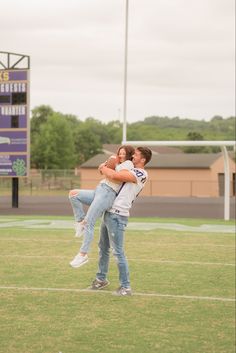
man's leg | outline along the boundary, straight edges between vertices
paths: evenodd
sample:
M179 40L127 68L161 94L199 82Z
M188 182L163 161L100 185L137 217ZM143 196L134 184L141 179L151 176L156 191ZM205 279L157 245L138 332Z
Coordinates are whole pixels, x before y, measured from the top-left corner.
M110 243L113 250L113 254L116 258L118 267L119 275L119 279L121 287L130 290L130 283L128 263L124 251L124 232L128 222L128 218L123 216L107 212L105 215L105 222L107 226Z
M109 264L109 259L110 245L109 238L106 226L103 220L102 219L102 223L100 227L100 237L98 245L99 247L99 254L98 271L95 279L92 283L90 289L97 290L102 289L108 285L109 285L109 281L107 280L107 276Z
M106 280L107 275L109 266L110 250L110 243L108 234L107 227L104 221L102 221L102 223L100 227L100 237L98 245L99 249L98 271L96 275L96 278L103 281Z

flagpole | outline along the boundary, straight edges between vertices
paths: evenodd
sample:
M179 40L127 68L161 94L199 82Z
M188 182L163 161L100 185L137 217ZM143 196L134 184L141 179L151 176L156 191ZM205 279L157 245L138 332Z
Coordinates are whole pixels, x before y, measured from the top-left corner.
M123 107L123 137L122 141L125 142L126 142L127 138L127 72L128 52L128 16L129 4L129 0L126 0L125 27L125 41L124 60L124 88Z

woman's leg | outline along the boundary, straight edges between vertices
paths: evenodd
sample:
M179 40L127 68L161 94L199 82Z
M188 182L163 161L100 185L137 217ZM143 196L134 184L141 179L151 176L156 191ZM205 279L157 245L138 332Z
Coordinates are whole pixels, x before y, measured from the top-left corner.
M97 187L95 192L95 196L91 205L90 206L84 219L84 234L83 243L80 249L80 253L88 253L90 245L93 239L94 231L94 227L97 219L102 216L102 215L106 210L110 209L114 201L116 196L116 192L108 186L103 183Z
M93 239L94 232L94 228L96 221L106 210L111 208L116 196L116 192L105 184L101 183L96 189L94 199L88 210L85 218L83 222L84 229L83 230L84 237L83 238L83 242L79 252L75 257L70 263L71 267L77 268L88 262L88 258L87 254L89 250L91 243Z
M71 204L74 215L75 220L76 222L80 222L85 218L85 214L84 210L83 205L90 205L92 202L94 198L95 194L95 190L92 190L74 189L69 191L69 200Z

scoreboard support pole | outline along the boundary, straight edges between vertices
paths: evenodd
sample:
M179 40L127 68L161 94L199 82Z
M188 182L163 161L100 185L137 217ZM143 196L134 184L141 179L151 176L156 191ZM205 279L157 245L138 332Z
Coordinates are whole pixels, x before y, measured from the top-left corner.
M12 180L12 208L18 208L19 202L19 179L13 177Z

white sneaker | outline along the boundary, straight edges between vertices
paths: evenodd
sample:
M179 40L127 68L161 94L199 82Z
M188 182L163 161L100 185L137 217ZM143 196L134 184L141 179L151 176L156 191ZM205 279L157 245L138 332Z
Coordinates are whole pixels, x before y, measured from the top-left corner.
M70 263L70 264L73 268L77 268L87 263L89 260L87 255L83 256L79 254L81 253L78 253L75 257Z
M75 225L75 232L76 230L75 235L75 237L81 237L84 233L84 224L81 222L76 222Z

